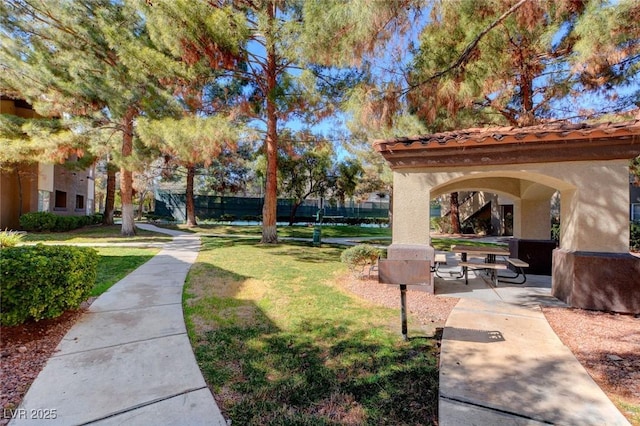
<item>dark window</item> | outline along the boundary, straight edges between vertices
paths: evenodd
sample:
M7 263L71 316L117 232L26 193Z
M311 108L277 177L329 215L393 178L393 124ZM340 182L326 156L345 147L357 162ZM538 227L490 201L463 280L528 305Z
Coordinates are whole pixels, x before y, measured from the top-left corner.
M78 209L84 209L84 196L82 195L76 195L76 204L75 208Z
M66 208L67 206L67 193L63 191L60 191L56 190L55 193L55 203L54 207L57 208Z

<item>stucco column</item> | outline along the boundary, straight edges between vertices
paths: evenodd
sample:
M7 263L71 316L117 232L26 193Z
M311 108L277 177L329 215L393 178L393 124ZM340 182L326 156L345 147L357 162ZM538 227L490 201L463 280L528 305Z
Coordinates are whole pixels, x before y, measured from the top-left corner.
M629 253L629 179L628 162L624 160L616 163L594 167L585 166L574 182L576 189L561 190L561 226L560 249L575 251L614 253ZM581 171L576 168L576 172Z
M394 172L393 193L393 205L392 244L415 244L430 245L430 199L431 187L428 183L424 173Z
M561 191L561 225L560 248L553 252L552 294L571 305L580 308L640 314L640 300L639 293L640 260L629 253L629 199L628 162L623 160L604 164L585 163L581 166L573 166L575 189L565 189Z
M431 187L427 173L394 172L392 219L392 243L387 250L387 259L395 261L402 260L417 261L426 261L419 268L429 279L421 287L425 292L434 293L434 278L429 269L434 265L435 251L430 245L430 201Z
M513 225L512 223L513 229L513 238L522 238L522 232L523 234L522 228L523 224L522 215L522 204L520 199L517 198L513 200Z
M551 218L550 199L522 199L518 204L518 210L517 214L520 218L520 233L518 237L523 239L544 240L549 240L551 237Z

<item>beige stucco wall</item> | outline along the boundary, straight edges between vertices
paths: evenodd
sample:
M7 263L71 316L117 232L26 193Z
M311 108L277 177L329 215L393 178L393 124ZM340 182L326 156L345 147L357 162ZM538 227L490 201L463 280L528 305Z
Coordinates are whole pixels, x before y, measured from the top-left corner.
M422 173L414 173L394 172L393 199L393 223L392 244L430 244L430 201L431 197L429 175Z
M523 239L533 239L546 240L550 239L551 233L551 204L550 200L551 194L549 197L543 200L535 199L531 200L527 199L517 199L514 203L514 212L516 212L513 225L514 229L514 236Z
M561 248L569 250L617 253L627 253L629 246L629 195L628 184L629 180L628 161L622 160L616 162L600 163L595 163L583 169L581 175L567 176L567 180L572 177L576 180L576 189L561 191Z
M629 226L628 160L615 160L488 166L456 167L455 172L446 168L406 169L394 172L393 213L393 244L429 244L429 199L445 193L462 190L480 190L508 196L514 200L514 236L519 238L548 239L550 235L550 198L556 190L560 191L561 201L561 234L560 247L567 250L622 253L628 252Z

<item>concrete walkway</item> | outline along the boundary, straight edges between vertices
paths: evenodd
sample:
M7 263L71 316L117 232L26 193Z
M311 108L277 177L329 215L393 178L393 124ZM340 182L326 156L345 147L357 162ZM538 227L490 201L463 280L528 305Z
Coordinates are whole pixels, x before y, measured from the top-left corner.
M495 289L482 277L471 278L467 287L462 280L449 279L445 273L445 279L436 279L436 294L461 298L447 320L443 333L441 349L439 415L440 426L467 425L629 425L629 423L592 379L566 346L560 341L547 322L540 308L544 304L563 305L550 295L551 279L545 276L529 276L526 285L501 284Z
M175 237L157 255L116 284L93 303L86 314L68 332L27 393L11 425L44 424L77 425L87 424L110 425L227 425L197 365L186 331L182 309L182 289L187 272L197 257L200 246L199 236L161 229L150 225L137 224L141 228L166 233Z

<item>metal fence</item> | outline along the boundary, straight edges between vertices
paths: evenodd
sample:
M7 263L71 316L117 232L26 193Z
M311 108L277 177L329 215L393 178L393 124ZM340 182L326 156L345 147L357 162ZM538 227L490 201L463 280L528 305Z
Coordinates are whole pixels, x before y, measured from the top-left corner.
M232 217L236 220L257 220L262 214L263 198L255 197L230 197L203 195L196 195L194 199L196 216L200 219L219 219L224 217L228 218ZM388 202L365 202L363 203L351 203L346 206L334 206L324 203L323 215L327 220L339 222L343 219L356 218L387 218L389 210ZM182 222L186 220L186 198L185 194L162 191L155 191L155 215ZM314 221L319 208L319 200L307 200L296 210L295 221ZM288 221L292 212L293 200L289 199L278 199L277 214L279 221Z

